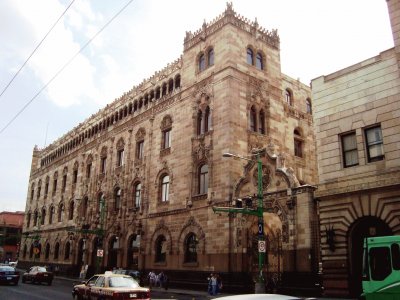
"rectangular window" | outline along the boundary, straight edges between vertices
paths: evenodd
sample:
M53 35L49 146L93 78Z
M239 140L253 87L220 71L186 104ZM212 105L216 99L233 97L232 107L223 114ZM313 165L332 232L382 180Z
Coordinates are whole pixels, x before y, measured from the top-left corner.
M107 157L102 157L101 160L100 172L101 174L105 174L106 170L106 163Z
M343 163L345 168L353 166L358 165L358 153L357 148L356 133L352 132L341 137L342 145Z
M117 156L117 166L123 166L124 162L124 149L120 149L119 151L118 149Z
M170 129L163 131L163 149L166 149L171 147L171 129Z
M296 139L295 137L294 142L294 152L296 157L303 157L302 152L302 140Z
M53 194L55 194L57 189L57 179L55 178L53 182Z
M383 142L381 129L380 125L375 127L366 129L365 131L366 145L367 150L368 162L372 162L382 160L384 159L384 155Z
M136 154L136 158L141 160L142 159L143 159L144 143L144 141L139 141L138 143L137 141Z
M66 188L67 180L67 175L65 175L67 174L63 175L62 188L62 192L65 192Z

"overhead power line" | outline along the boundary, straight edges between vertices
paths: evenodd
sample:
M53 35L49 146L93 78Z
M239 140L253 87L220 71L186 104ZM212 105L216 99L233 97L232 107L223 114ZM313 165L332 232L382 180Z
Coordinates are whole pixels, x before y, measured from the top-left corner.
M65 69L75 58L77 56L100 34L104 29L130 5L133 0L129 0L107 23L91 38L85 43L83 47L81 47L79 51L68 60L66 64L64 64L48 82L30 99L4 127L0 130L0 134L2 134L15 120L39 95L44 89L46 89L49 84Z
M72 0L71 2L60 16L52 26L33 51L25 61L18 71L16 73L5 87L1 93L0 95L0 99L5 92L17 76L27 63L32 56L33 56L36 51L54 28L62 17L63 17L75 0Z

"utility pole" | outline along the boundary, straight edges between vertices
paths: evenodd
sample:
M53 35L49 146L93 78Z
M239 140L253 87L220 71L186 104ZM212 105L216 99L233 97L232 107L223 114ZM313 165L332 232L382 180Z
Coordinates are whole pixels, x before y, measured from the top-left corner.
M255 293L265 293L265 280L263 276L263 270L265 258L266 246L265 238L264 233L264 224L263 215L264 211L263 202L263 196L262 173L262 162L260 156L260 151L256 154L257 170L257 192L257 207L256 209L245 207L247 208L243 208L240 204L240 207L232 208L234 207L212 207L214 213L220 212L235 213L239 213L249 215L257 216L258 218L258 277L257 281L255 285ZM250 161L255 161L255 160L241 156L229 153L224 153L222 157L233 157Z

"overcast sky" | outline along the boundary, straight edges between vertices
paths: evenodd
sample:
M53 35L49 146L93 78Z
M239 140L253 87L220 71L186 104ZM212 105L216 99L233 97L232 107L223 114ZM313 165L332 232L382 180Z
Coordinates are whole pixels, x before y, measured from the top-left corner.
M75 0L64 16L0 98L0 194L0 211L25 210L32 154L35 145L42 148L54 141L115 99L178 58L182 55L185 32L199 30L204 21L209 22L224 12L227 0L133 0L121 14L108 26L44 89L53 76L130 0ZM386 0L232 0L234 11L252 21L256 18L260 26L268 30L277 29L281 42L281 61L283 73L309 84L312 79L354 64L393 47L393 43ZM73 0L0 0L0 94L35 48ZM42 88L43 90L19 116L6 128L8 124L18 113Z

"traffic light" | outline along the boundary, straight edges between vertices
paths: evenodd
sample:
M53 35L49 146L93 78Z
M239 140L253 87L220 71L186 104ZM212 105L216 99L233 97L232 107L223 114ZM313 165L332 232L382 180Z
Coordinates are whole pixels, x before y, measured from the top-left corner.
M250 208L248 207L252 207L252 202L253 198L251 196L247 196L247 197L242 198L242 202L243 200L246 206L246 207Z
M233 206L237 208L241 208L243 207L242 200L243 199L234 199L232 203Z

